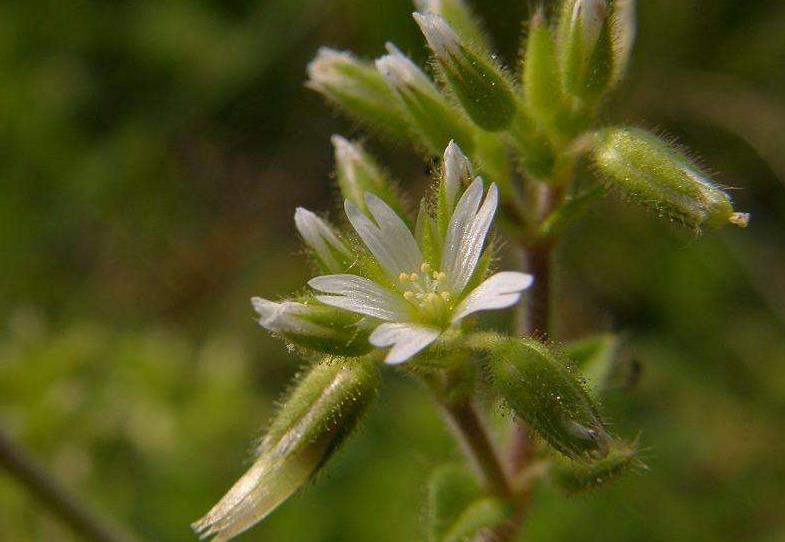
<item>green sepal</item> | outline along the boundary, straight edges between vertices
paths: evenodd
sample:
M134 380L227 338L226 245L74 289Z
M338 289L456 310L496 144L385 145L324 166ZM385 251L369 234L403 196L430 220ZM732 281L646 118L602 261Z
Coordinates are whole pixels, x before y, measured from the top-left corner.
M532 117L545 126L552 132L558 132L558 125L563 122L562 118L568 114L568 108L562 91L555 44L554 39L545 19L543 8L536 11L531 21L523 63L522 75L524 96L526 101L527 109Z
M599 410L579 380L567 367L565 361L544 344L533 339L521 339L500 337L488 342L486 346L493 385L514 413L524 421L556 450L573 459L587 460L592 457L601 457L607 454L610 438L603 424Z
M203 537L215 536L217 540L228 540L262 520L311 478L329 460L351 432L355 429L375 397L379 386L379 370L376 362L369 358L351 358L347 359L329 359L315 365L300 378L280 408L257 448L257 458L251 467L208 514L192 526Z
M651 133L637 128L607 128L594 133L590 151L596 170L608 187L617 190L624 198L653 209L661 217L679 222L698 232L702 226L717 227L731 223L742 227L746 226L749 218L747 214L735 212L729 196L708 178L693 160L676 147Z
M428 486L428 538L430 542L459 542L470 539L482 532L500 525L509 519L510 509L508 505L496 498L487 495L464 465L448 464L437 468L431 476Z
M590 462L580 462L558 459L554 462L550 470L550 477L558 487L570 494L574 494L596 489L612 481L617 479L631 470L645 468L645 464L638 459L638 448L637 441L630 443L619 441L613 441L610 446L608 454L603 458Z
M556 161L555 152L551 143L546 135L537 125L525 110L519 109L508 131L510 141L515 150L519 164L525 174L539 180L547 180L552 178Z
M415 19L420 26L433 53L438 67L463 108L475 124L485 130L493 132L505 129L511 124L517 108L515 92L508 76L489 54L461 40L445 20L437 15L414 13Z

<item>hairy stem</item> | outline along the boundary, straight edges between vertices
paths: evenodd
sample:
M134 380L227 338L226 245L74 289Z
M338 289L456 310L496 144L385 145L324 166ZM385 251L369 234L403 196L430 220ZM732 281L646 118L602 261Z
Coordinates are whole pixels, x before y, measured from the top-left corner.
M46 507L61 520L86 539L96 542L137 542L136 538L121 528L100 518L61 486L55 479L22 448L11 440L4 432L0 429L0 468L4 469L34 496L39 503Z
M454 403L446 402L441 403L443 411L461 446L488 489L505 500L510 500L513 495L512 487L499 459L498 455L476 410L467 398Z

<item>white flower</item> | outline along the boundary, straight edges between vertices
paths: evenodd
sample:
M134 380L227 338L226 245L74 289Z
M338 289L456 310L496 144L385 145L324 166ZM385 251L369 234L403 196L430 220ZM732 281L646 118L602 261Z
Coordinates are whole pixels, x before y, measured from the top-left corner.
M532 284L532 276L516 272L500 272L490 277L469 292L465 291L477 268L498 203L498 192L495 185L491 185L483 202L483 182L478 176L457 203L446 231L438 261L426 261L421 248L401 218L377 196L366 192L365 199L371 219L349 201L344 202L347 217L390 281L387 286L361 276L349 274L318 276L309 282L310 287L322 293L315 298L325 304L374 318L381 321L369 337L370 343L379 348L392 347L386 358L387 364L403 363L434 342L444 331L475 312L508 307L518 302L522 291Z

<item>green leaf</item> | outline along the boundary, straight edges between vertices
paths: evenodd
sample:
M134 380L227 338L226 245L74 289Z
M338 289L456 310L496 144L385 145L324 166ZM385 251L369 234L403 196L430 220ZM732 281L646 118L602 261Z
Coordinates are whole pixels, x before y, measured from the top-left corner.
M437 468L432 475L428 487L428 530L430 542L458 542L469 539L485 529L489 529L504 523L509 516L509 507L497 498L488 496L465 466L458 464L448 464Z

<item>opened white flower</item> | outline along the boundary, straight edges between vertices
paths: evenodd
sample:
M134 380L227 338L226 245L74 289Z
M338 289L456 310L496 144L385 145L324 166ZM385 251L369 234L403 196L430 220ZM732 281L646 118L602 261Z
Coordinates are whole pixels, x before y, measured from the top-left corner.
M445 331L469 315L479 311L506 308L518 302L522 292L532 284L532 276L516 272L502 272L492 275L467 293L467 286L474 277L498 203L498 191L495 185L491 185L483 201L483 181L478 177L471 184L456 204L440 244L441 251L420 245L402 220L384 201L369 192L364 195L370 218L349 201L345 201L345 211L350 222L389 280L384 284L355 274L339 274L319 276L309 282L310 287L322 293L315 298L322 303L381 321L368 338L370 343L379 348L392 347L385 360L388 364L398 364L406 361L433 343ZM452 186L454 179L445 179L445 185ZM457 152L453 143L446 153ZM453 208L449 200L446 207Z

